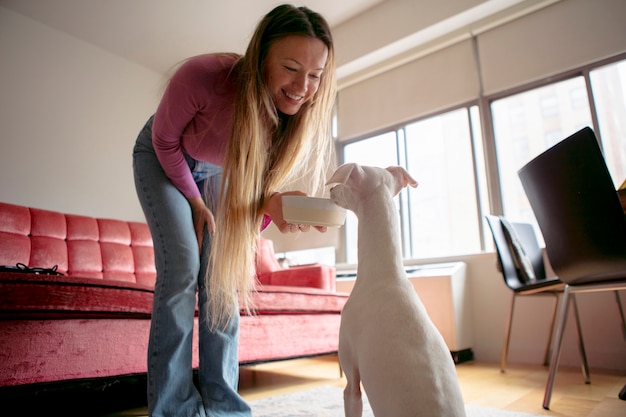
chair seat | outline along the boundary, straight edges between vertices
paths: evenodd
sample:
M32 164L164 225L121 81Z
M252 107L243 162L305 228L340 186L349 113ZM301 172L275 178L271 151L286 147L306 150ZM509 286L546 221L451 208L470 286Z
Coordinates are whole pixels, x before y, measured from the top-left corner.
M539 292L561 292L565 289L565 284L557 277L552 277L536 281L531 283L527 283L517 288L513 288L513 291L519 294L531 294Z
M587 273L575 279L571 279L566 283L572 286L583 285L589 283L594 283L594 284L606 282L608 283L614 281L622 281L626 279L626 260L618 263L610 263L608 262L604 265L602 265L603 269L602 272L596 273ZM609 266L615 266L616 269L611 270Z

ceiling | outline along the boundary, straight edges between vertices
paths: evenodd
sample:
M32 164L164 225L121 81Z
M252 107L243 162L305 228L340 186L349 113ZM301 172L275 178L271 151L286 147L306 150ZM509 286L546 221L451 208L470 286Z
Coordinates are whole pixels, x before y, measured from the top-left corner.
M165 73L176 63L184 58L209 51L243 52L258 21L266 13L281 2L274 0L0 0L0 5L75 37L161 73ZM325 16L331 28L385 0L307 0L298 2Z
M114 54L165 75L178 63L187 57L209 52L244 52L253 30L261 17L283 1L277 0L0 0L0 6L6 8ZM374 46L360 56L354 56L341 62L337 69L338 80L342 80L372 65L461 29L465 30L473 24L517 5L550 3L560 0L299 0L292 3L307 6L325 17L333 30L345 35L345 26L360 28L357 36L370 36L371 28L355 22L364 21L368 10L375 7L379 26L384 33L373 34L375 43L383 40L389 43ZM403 30L401 19L415 25L413 33L405 32L392 40L388 35ZM367 49L371 46L366 40L366 45L352 45L342 50L342 57L353 54L363 46ZM416 23L425 16L430 16L422 26ZM407 16L406 10L418 12Z

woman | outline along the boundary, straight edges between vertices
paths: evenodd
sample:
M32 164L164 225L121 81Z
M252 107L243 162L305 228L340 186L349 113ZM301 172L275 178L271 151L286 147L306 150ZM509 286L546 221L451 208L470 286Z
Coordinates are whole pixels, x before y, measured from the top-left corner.
M245 309L254 283L255 242L260 231L272 220L282 232L308 230L308 226L289 224L283 219L280 188L292 180L311 179L311 192L324 184L325 165L331 158L330 116L335 92L335 69L333 43L328 25L320 15L304 7L282 5L275 8L260 21L244 55L212 54L188 59L172 76L154 116L150 118L137 139L133 155L133 162L137 192L153 237L157 274L148 353L148 401L150 416L250 416L250 408L237 393L238 365L239 296ZM198 389L192 382L192 335L196 296L200 313L199 343L200 357Z

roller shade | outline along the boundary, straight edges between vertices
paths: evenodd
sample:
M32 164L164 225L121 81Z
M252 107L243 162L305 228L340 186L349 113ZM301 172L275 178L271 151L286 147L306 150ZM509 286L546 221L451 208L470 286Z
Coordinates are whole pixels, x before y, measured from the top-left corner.
M540 10L482 32L477 30L476 40L484 95L489 96L626 52L626 0L564 0ZM466 39L456 44L340 90L337 108L337 129L339 141L343 141L374 132L479 98L480 86L472 39Z
M479 86L471 40L467 40L364 81L341 90L338 99L338 138L344 140L406 121L439 108L447 107L452 103L462 103L478 96Z
M626 51L626 0L566 0L487 32L478 36L478 40L485 95L492 94L589 64Z

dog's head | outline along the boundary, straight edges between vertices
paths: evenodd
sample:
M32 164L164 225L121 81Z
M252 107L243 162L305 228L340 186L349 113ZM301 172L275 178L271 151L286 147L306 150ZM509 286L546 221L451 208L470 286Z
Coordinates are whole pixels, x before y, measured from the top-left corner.
M332 201L336 204L347 209L354 210L358 205L362 201L375 193L388 193L393 197L399 193L401 189L407 186L416 187L418 184L404 168L397 166L389 167L385 169L376 167L366 166L361 166L355 163L348 163L339 167L328 180L327 185L336 184L331 190L330 196Z

